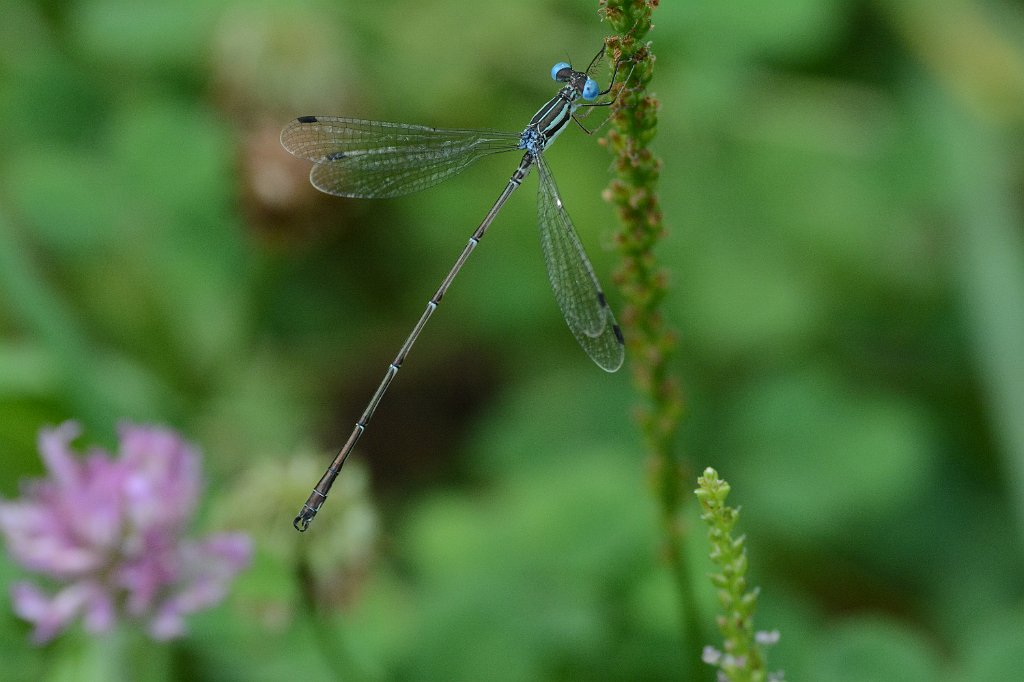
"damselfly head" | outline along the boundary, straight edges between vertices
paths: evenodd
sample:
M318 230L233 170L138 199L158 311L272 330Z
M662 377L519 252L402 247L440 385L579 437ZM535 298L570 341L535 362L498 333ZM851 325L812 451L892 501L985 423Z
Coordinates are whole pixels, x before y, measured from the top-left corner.
M573 70L570 64L563 62L559 62L553 66L551 71L552 79L556 81L568 83L576 92L580 96L589 101L595 99L599 94L600 89L597 82L587 76L586 73Z

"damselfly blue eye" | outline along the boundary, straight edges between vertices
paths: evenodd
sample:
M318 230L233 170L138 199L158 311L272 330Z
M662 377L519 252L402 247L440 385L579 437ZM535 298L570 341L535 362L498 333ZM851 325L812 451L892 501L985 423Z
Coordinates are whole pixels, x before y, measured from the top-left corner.
M585 85L581 94L584 99L589 101L595 99L599 93L599 87L596 81L590 78L587 78Z
M551 71L551 75L552 79L557 81L559 80L558 73L564 69L571 69L571 65L565 62L559 62L552 67Z

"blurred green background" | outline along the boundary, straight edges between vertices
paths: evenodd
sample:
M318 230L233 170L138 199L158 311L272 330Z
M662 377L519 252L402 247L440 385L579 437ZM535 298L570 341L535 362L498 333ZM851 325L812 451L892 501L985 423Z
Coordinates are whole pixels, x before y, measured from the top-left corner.
M490 159L442 186L395 201L354 201L321 196L277 140L281 127L298 114L333 114L445 126L520 129L553 91L551 64L588 61L606 33L594 2L268 2L83 0L4 3L0 32L0 495L15 497L20 479L42 473L34 441L39 427L76 417L92 441L112 446L118 418L172 425L202 449L208 482L201 525L245 528L255 539L258 556L225 605L190 619L190 633L128 679L679 680L705 641L681 643L673 587L658 556L657 513L649 495L627 371L606 376L575 345L550 294L537 243L533 178L509 202L416 346L319 518L305 536L291 530L290 520L348 432L423 306L519 160L512 155ZM657 254L671 278L665 314L680 334L678 362L690 410L679 445L694 474L711 465L732 483L762 600L756 626L783 634L769 661L793 680L1011 680L1024 676L1024 200L1024 10L1009 1L720 0L661 3L650 38L658 59L653 89L663 105L655 148L665 161L660 194L670 233ZM611 158L591 138L570 130L546 156L614 307L613 212L600 200ZM11 615L5 589L0 634L5 679L102 679L86 637L72 634L43 651L27 644L28 627ZM713 633L714 604L702 528L693 502L689 541L701 619ZM4 558L4 584L23 574Z

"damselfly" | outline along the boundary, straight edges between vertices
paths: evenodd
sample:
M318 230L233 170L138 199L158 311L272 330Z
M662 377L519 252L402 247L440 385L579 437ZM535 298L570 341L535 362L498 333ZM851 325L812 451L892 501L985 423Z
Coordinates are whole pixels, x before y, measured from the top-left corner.
M602 91L589 74L605 53L603 47L585 71L577 71L563 61L551 67L552 79L564 84L556 95L540 108L522 132L433 128L415 125L323 116L301 116L282 130L281 143L293 155L314 162L309 178L316 188L328 194L360 198L395 197L430 187L456 174L481 157L500 152L522 150L524 155L506 186L471 237L395 357L349 437L293 521L296 530L305 531L327 497L328 492L413 345L453 281L513 191L520 185L532 167L539 169L538 211L542 252L555 298L571 331L586 353L603 369L612 373L622 365L624 354L623 336L563 204L542 153L573 119L585 130L574 114L579 107L609 106L613 101L595 101L611 92L620 65L617 61L609 87Z

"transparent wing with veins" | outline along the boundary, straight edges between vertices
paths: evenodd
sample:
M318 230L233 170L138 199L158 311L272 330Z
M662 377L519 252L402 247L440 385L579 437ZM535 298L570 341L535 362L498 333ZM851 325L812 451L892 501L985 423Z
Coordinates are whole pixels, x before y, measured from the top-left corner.
M535 158L539 179L538 211L541 246L550 282L559 306L571 331L586 353L604 370L614 372L622 365L624 354L623 337L583 247L562 204L555 182L541 155Z
M516 149L521 133L487 130L440 129L423 126L327 116L303 116L293 120L281 133L281 143L291 154L314 162L309 178L316 188L328 194L357 198L383 198L404 195L433 186L460 172L477 160L487 155Z

